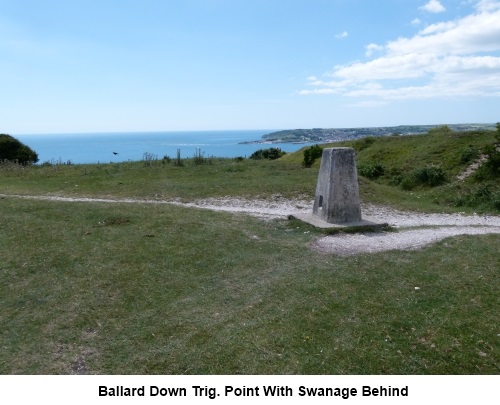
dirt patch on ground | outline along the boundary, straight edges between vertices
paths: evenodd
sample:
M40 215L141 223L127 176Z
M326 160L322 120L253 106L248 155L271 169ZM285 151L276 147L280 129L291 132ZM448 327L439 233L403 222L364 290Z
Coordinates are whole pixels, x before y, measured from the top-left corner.
M387 232L331 235L319 238L312 244L311 248L321 252L343 255L352 255L362 253L372 253L391 250L411 250L418 249L448 237L461 235L500 234L500 216L485 215L441 214L426 214L401 211L386 207L368 204L362 204L362 215L378 223L386 223L398 230L398 232ZM180 206L250 215L267 220L279 218L283 219L291 215L310 212L312 208L312 201L305 199L286 199L278 194L268 199L248 199L233 197L202 199L187 203L177 200L122 199L49 196L18 196L0 195L0 197L10 197L73 202L132 203L171 204Z

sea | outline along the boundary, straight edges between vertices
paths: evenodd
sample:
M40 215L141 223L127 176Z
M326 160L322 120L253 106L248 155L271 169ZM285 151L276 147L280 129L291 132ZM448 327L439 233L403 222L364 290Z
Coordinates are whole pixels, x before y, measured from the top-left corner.
M108 163L143 160L146 155L161 159L166 156L176 158L179 150L182 158L190 158L197 154L206 157L219 157L223 158L248 157L256 150L271 147L281 148L284 152L294 152L304 146L313 145L313 143L241 143L261 140L262 136L276 130L225 130L223 131L188 131L97 133L38 134L12 134L19 140L35 151L38 155L40 164L47 162L52 163L68 163L77 164Z

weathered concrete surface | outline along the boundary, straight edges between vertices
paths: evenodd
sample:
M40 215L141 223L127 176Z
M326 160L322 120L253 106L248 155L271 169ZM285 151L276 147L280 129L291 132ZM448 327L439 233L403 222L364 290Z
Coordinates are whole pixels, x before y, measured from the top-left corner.
M313 208L313 215L328 223L337 224L359 223L362 221L358 186L357 174L354 149L350 148L342 148L324 148L321 163Z

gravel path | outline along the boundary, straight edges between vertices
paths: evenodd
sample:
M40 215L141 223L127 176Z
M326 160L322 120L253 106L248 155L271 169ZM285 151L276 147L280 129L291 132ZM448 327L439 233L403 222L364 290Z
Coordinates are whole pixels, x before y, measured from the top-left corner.
M429 229L419 229L400 231L396 233L387 232L339 235L320 238L314 242L310 247L317 251L327 253L334 253L341 256L346 256L355 255L361 253L374 253L393 250L416 250L446 238L461 235L477 235L491 233L500 233L500 227L495 227L456 226L452 227L441 227Z
M376 222L388 224L398 229L397 233L391 232L348 234L343 234L321 237L311 244L312 249L322 252L340 255L352 255L362 253L372 253L391 250L411 250L418 249L448 237L460 235L500 234L500 216L485 215L437 214L429 214L405 212L386 207L371 205L362 205L362 214ZM17 196L0 194L2 198L10 197L72 202L133 203L158 204L170 204L195 208L246 214L265 219L286 218L290 215L310 212L312 208L312 201L304 199L298 199L292 200L276 195L269 199L248 199L231 197L203 199L188 203L177 200L155 200L99 198L45 196Z
M374 253L392 250L412 250L419 249L446 238L461 235L476 235L492 233L500 234L500 216L483 216L475 215L469 216L458 214L425 214L399 211L386 207L371 205L362 205L362 214L377 223L386 223L398 229L398 232L361 233L357 234L340 234L318 238L310 247L316 251L344 256L354 255L362 253ZM189 206L214 210L244 213L263 218L285 218L289 215L301 213L309 213L312 209L312 201L302 200L286 200L277 196L270 200L249 200L233 198L225 198L201 200L187 205ZM422 229L411 229L416 228L429 227Z

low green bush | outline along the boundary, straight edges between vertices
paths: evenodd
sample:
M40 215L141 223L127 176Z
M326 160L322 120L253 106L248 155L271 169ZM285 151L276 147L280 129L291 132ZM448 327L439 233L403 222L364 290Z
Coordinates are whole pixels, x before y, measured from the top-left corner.
M479 208L481 207L486 208L491 207L497 210L500 210L500 192L492 192L490 185L485 184L465 194L459 196L454 199L454 205L458 207L472 207Z
M484 153L488 155L487 159L480 167L475 174L475 178L478 180L495 179L500 177L500 151L496 149L494 145L490 145L489 147L485 149Z
M410 190L418 186L424 186L435 187L444 184L447 180L446 172L441 168L434 166L426 166L428 167L418 168L412 171L406 176L402 179L401 183L401 187L405 190Z
M310 147L304 150L303 155L304 155L303 164L304 167L309 168L312 166L316 159L321 158L323 152L323 148L316 144L316 145Z
M446 174L444 170L438 167L432 166L416 169L413 173L413 175L419 183L433 187L440 185L446 182Z
M358 173L362 176L372 180L376 179L384 175L385 173L385 167L380 164L362 164L358 166Z
M462 164L466 164L478 158L479 154L479 151L475 148L471 146L469 146L469 147L462 151L460 155L460 163Z
M256 160L265 159L274 160L279 158L286 154L287 153L283 151L279 148L271 147L273 148L261 149L260 149L254 152L249 158L252 159Z

